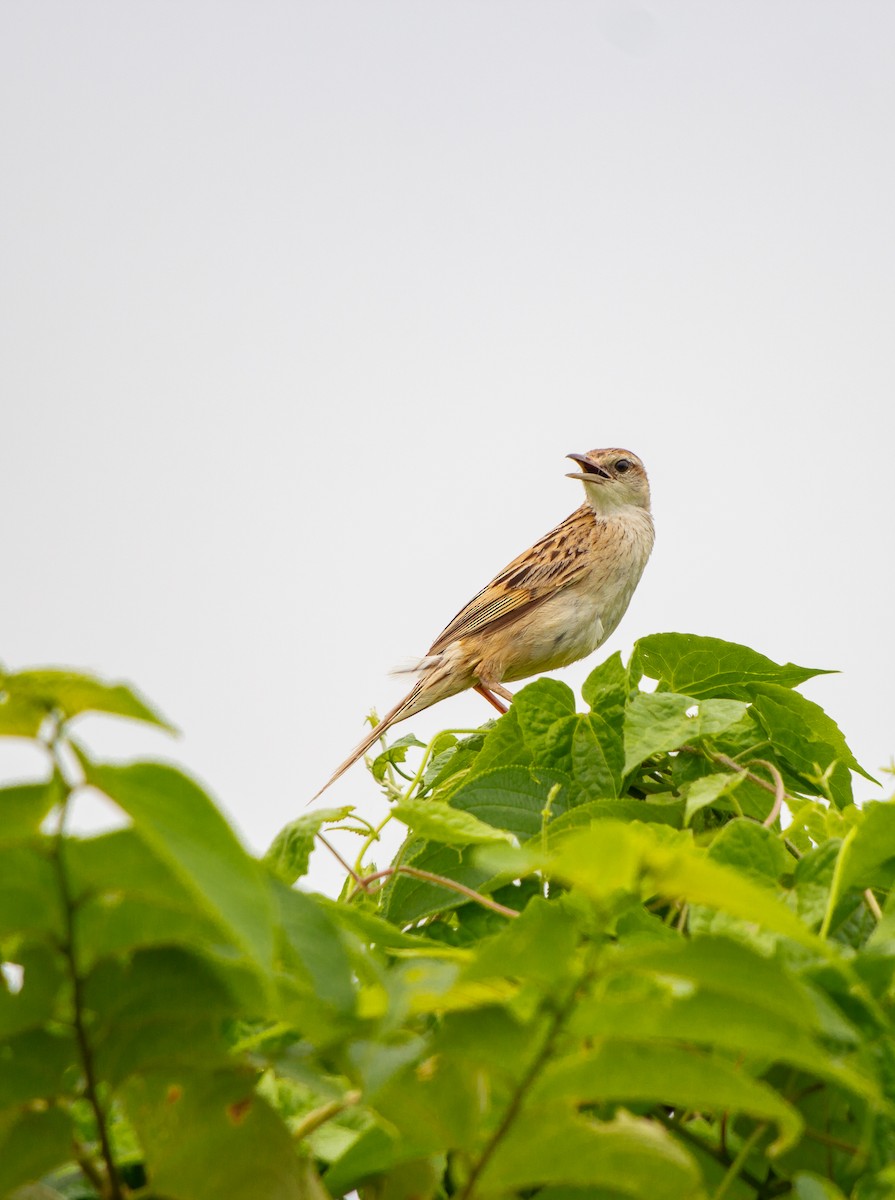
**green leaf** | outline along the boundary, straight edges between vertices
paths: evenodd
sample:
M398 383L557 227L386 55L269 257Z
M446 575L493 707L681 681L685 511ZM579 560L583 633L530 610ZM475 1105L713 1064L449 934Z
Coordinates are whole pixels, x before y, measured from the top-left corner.
M609 724L614 724L616 719L623 716L629 693L628 672L623 663L620 652L616 652L593 670L582 685L582 697L593 711L598 711Z
M547 1108L524 1108L481 1174L476 1194L505 1194L547 1183L610 1188L637 1200L704 1200L699 1169L688 1151L654 1122L633 1118L621 1112L612 1121L594 1122L558 1104Z
M343 1016L351 1015L356 1005L352 966L343 940L333 918L332 906L319 898L285 886L278 881L271 879L271 890L277 910L279 928L292 957L292 970L298 969L305 977L318 1000Z
M674 975L664 978L646 973L620 977L614 974L612 987L599 996L584 1000L577 1008L569 1029L583 1038L604 1041L607 1053L620 1043L636 1042L643 1045L688 1044L737 1056L737 1069L749 1070L748 1063L757 1064L760 1071L771 1061L786 1063L845 1088L879 1108L884 1102L876 1081L830 1051L811 1024L817 1021L809 996L808 1022L798 1012L781 1016L764 1005L756 987L745 997L732 997L710 984L687 989L678 981L684 977Z
M778 900L774 891L745 878L736 869L714 862L681 834L671 834L665 827L604 821L586 831L569 835L556 852L550 870L602 904L621 892L639 892L708 906L758 924L822 952L826 950L791 910Z
M525 686L514 696L512 709L516 715L524 742L537 762L543 753L549 753L552 745L551 728L557 721L575 714L575 697L571 689L565 684L553 679L543 678Z
M432 841L458 846L512 840L511 835L481 820L471 812L436 800L423 800L412 798L406 798L396 802L392 808L392 815L408 826L414 834Z
M34 846L20 845L3 849L0 876L0 938L9 934L30 932L55 934L61 941L64 923L58 879L55 871L46 854Z
M820 1033L823 1027L814 1009L811 991L782 963L729 938L707 936L691 939L677 938L673 940L620 947L606 962L607 971L648 971L656 975L687 980L700 989L715 992L745 1007L762 1009L769 1021L795 1022L803 1029ZM705 1031L712 1038L714 1029Z
M625 774L652 755L678 749L682 746L722 732L740 721L748 707L738 700L716 699L697 700L690 696L667 693L643 693L636 695L627 710L625 724Z
M759 883L770 885L778 884L782 876L794 870L796 863L789 855L780 840L772 831L753 821L743 818L737 818L728 822L716 835L709 849L709 857L716 862L728 864Z
M860 822L843 849L839 884L840 892L852 888L882 887L887 890L895 889L895 801L883 802L872 802L862 806Z
M832 796L839 808L852 802L850 771L855 771L872 782L878 782L858 764L837 725L818 705L797 693L775 685L765 684L756 688L751 713L781 756L795 772L811 782L833 766L828 782Z
M175 1196L180 1200L252 1200L267 1196L279 1200L307 1200L306 1181L290 1135L284 1123L253 1089L254 1073L229 1069L206 1073L169 1071L147 1072L129 1081L123 1093L127 1112L145 1150L149 1184L153 1194Z
M223 1034L225 1019L239 1015L240 999L231 983L238 980L237 973L215 968L206 958L177 947L140 949L126 960L105 959L90 971L84 983L84 1003L90 1014L95 1063L100 1077L116 1086L132 1075L167 1066L192 1064L195 1068L224 1061L228 1050Z
M614 799L620 794L624 756L620 720L615 728L608 725L599 714L589 713L565 717L555 722L534 757L536 764L560 771L578 786L587 799Z
M48 781L34 784L23 784L0 789L0 844L11 843L33 837L38 834L42 823L55 804L60 802L62 795L58 779L54 777Z
M264 877L259 865L246 854L238 840L207 794L193 781L171 766L159 763L135 763L124 766L95 764L81 757L87 782L107 795L130 816L138 833L192 893L196 903L228 932L236 942L265 972L271 969L273 950L272 910Z
M661 690L681 693L694 697L721 696L744 700L751 700L753 683L774 683L790 689L813 677L834 672L826 670L800 667L790 663L781 665L745 646L715 638L686 634L666 633L646 636L635 643L631 666L632 676L638 680L643 674L657 681Z
M831 1181L811 1172L799 1171L793 1177L793 1194L794 1200L847 1200L845 1194Z
M63 1082L66 1071L77 1059L77 1049L72 1034L61 1031L51 1033L43 1029L31 1029L0 1042L0 1061L4 1064L0 1075L0 1110L32 1100L57 1096L65 1090Z
M434 944L429 938L405 932L376 914L357 906L315 895L314 899L341 928L361 939L368 948L379 947L384 949L407 950L419 953L467 959L469 951L451 946Z
M579 933L569 913L559 905L537 896L530 901L517 919L505 924L497 934L480 942L476 949L475 961L468 966L461 977L461 982L499 976L534 982L547 992L555 994L558 987L569 974L574 962Z
M46 709L26 696L14 695L6 690L4 682L0 678L0 736L8 736L35 739L47 714Z
M797 1141L804 1124L798 1112L767 1084L755 1079L717 1055L701 1054L691 1049L659 1044L613 1042L551 1062L532 1091L530 1104L543 1110L560 1101L571 1101L575 1106L610 1101L625 1103L660 1103L678 1108L740 1113L775 1122L780 1134L770 1153L780 1153Z
M316 835L325 824L338 824L354 811L353 805L337 808L320 809L306 813L289 823L276 835L262 860L284 884L291 885L307 873Z
M42 1111L10 1111L0 1114L0 1195L5 1196L14 1189L28 1183L36 1182L40 1177L56 1167L70 1160L72 1143L72 1126L70 1116L60 1108L52 1107Z
M404 875L396 875L383 895L383 913L389 920L401 925L406 925L423 917L471 903L462 895L430 882ZM494 872L479 867L474 858L476 847L452 847L415 840L404 854L402 861L407 864L451 879L475 890L482 890L494 877Z
M0 1037L32 1029L56 1017L67 979L64 961L56 948L46 944L25 942L11 952L16 965L22 968L22 986L17 992L9 991L0 977Z
M703 808L714 805L721 797L735 790L745 777L744 773L723 772L704 776L695 780L688 786L686 795L685 824L689 824L692 817Z
M507 713L498 719L487 733L482 746L470 769L470 778L495 768L506 766L524 766L532 760L532 753L526 744L514 702Z
M451 805L456 809L470 813L489 826L508 831L522 841L540 832L545 808L555 783L567 783L567 778L559 772L537 767L505 767L494 769L466 780L451 795ZM550 812L557 816L567 808L561 792L552 799Z
M7 675L1 685L12 699L37 708L44 714L55 711L61 712L66 720L87 712L116 715L149 723L172 732L177 730L130 685L125 683L110 683L92 676L71 671L47 668L29 670Z
M678 829L682 827L683 801L671 798L641 799L624 797L617 799L590 801L574 806L547 825L548 839L552 840L572 830L586 828L593 822L609 819L662 824Z
M164 944L234 952L240 948L234 938L228 938L218 919L196 905L194 889L177 874L132 827L85 839L67 838L64 849L69 885L77 901L76 926L81 970L87 969L106 957L126 953L139 947Z
M421 742L412 734L408 734L397 739L375 758L370 766L370 770L374 778L379 782L383 781L388 767L406 762L408 748L425 748L425 743Z

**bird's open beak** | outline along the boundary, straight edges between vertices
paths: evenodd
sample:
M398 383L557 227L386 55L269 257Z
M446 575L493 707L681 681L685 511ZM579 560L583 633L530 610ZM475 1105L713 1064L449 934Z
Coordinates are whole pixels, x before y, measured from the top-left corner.
M610 478L609 473L591 461L586 455L572 453L565 456L578 463L583 468L581 472L572 472L567 474L568 478L591 482Z

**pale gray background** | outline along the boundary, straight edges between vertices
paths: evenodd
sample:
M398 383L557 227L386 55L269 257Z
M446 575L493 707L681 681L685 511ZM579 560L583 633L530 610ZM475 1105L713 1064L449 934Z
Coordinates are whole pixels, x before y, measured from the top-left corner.
M804 688L836 717L873 772L895 751L892 476L895 302L895 8L885 0L683 0L642 4L617 0L356 0L60 3L0 5L2 404L0 652L8 666L61 662L135 680L186 732L179 744L108 721L82 727L98 752L172 754L207 781L254 848L263 848L360 737L365 711L395 703L401 684L385 674L398 659L421 652L474 590L580 502L579 485L564 479L565 452L612 444L633 448L650 468L658 534L656 553L609 652L651 631L686 630L743 641L776 658L843 671ZM418 735L487 718L482 699L466 695L413 720ZM378 806L359 768L332 790L328 802ZM32 762L19 745L4 745L0 769L21 774ZM333 887L331 864L317 861L314 880ZM582 663L562 676L577 686L589 668ZM886 795L860 782L858 796Z

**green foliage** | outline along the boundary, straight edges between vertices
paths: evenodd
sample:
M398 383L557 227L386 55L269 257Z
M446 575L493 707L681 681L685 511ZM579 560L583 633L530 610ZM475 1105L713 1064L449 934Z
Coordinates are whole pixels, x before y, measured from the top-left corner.
M852 803L853 774L866 776L831 717L793 689L820 671L776 663L745 647L690 635L662 634L640 640L627 666L616 654L594 670L583 687L584 712L567 686L545 678L520 689L508 714L471 735L441 734L427 747L406 734L370 760L371 782L390 802L377 828L347 806L298 812L259 861L248 853L205 790L170 764L96 762L72 739L71 722L100 713L168 726L131 687L49 669L0 675L0 736L33 738L46 753L46 777L0 788L0 1200L333 1200L357 1189L364 1199L551 1200L888 1200L895 1190L895 802ZM85 788L99 789L126 817L125 828L90 838L69 834L67 818ZM355 860L338 901L303 888L312 853L350 853ZM378 870L368 862L384 824L403 823L407 838L390 865Z

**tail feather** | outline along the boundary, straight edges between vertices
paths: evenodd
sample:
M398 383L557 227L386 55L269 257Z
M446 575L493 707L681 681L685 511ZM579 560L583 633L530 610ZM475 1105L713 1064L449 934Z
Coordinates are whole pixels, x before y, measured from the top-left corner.
M388 713L379 722L352 751L349 755L338 767L329 779L307 803L312 803L349 769L357 760L363 756L392 725L426 706L428 702L418 705L414 703L418 698L424 682L420 680L402 700Z

